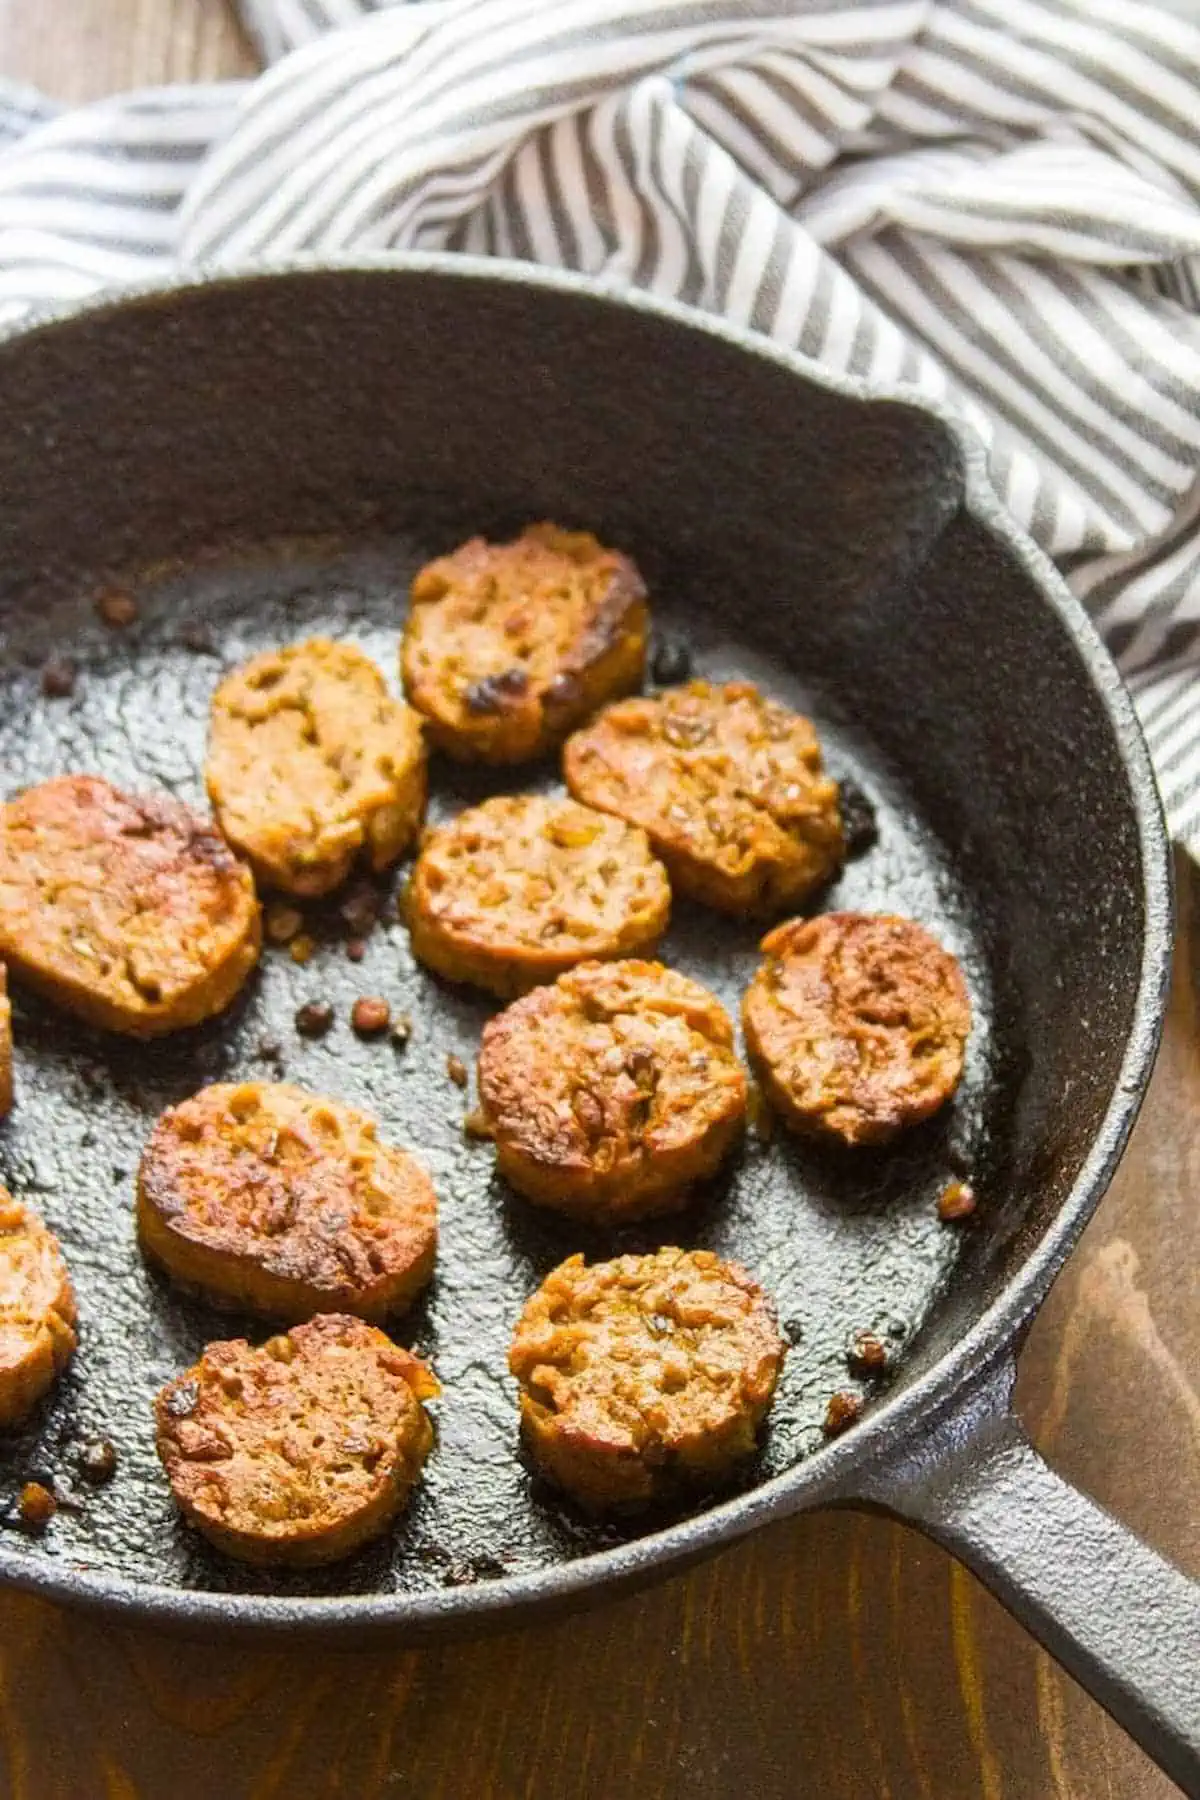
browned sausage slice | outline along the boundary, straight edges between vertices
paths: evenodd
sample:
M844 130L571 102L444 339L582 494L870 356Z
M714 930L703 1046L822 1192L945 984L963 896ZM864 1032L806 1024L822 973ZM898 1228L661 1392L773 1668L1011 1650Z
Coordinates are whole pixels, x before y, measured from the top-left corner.
M76 1307L68 1272L56 1239L34 1213L0 1186L0 1429L19 1424L54 1383L76 1348Z
M669 881L642 831L574 802L525 795L492 798L427 834L406 895L405 908L415 956L448 979L473 983L505 998L520 994L586 959L613 959L650 948L667 928L670 906Z
M569 739L563 756L567 786L578 799L644 828L678 891L733 915L766 916L800 903L838 871L844 851L837 785L823 774L821 749L811 723L743 682L718 685L699 680L657 696L618 702Z
M532 1456L546 1475L590 1510L650 1501L682 1485L717 1482L753 1451L782 1366L784 1347L768 1297L745 1270L708 1252L667 1248L646 1256L627 1256L588 1267L578 1254L558 1266L528 1301L518 1323L510 1350L510 1369L520 1385L522 1429Z
M512 543L494 544L477 537L423 568L414 580L402 651L403 682L412 704L426 717L433 742L457 759L497 764L526 761L545 753L601 704L639 685L645 662L648 623L644 584L633 562L591 536L545 523L530 526Z
M423 816L426 794L426 756L421 723L415 711L390 695L380 670L356 646L315 639L287 648L265 652L225 678L213 697L207 769L208 791L224 836L249 859L261 884L302 896L320 896L344 882L360 855L377 872L391 866L411 843Z
M13 974L95 1026L137 1036L152 1036L192 1026L227 1008L257 962L260 945L260 917L251 874L208 823L167 797L130 797L99 777L71 774L29 789L0 811L0 951Z
M500 1172L531 1200L572 1214L614 1223L675 1209L686 1201L689 1187L715 1171L740 1134L746 1107L746 1078L734 1050L732 1024L718 1000L701 985L659 963L628 961L583 964L519 1000L485 1026L479 1062L479 1093L484 1119L496 1145Z
M433 1441L432 1427L422 1402L439 1390L426 1365L359 1318L325 1313L256 1349L243 1339L210 1344L197 1364L166 1386L156 1398L157 1445L174 1497L185 1515L220 1551L251 1564L311 1566L340 1559L383 1532L406 1503Z
M432 1277L437 1239L437 1202L431 1181L413 1157L380 1141L374 1121L356 1109L287 1084L247 1083L210 1086L161 1116L141 1161L138 1185L138 1228L143 1248L177 1280L220 1303L298 1321L318 1312L348 1312L377 1321L406 1307Z
M770 1101L794 1130L833 1137L851 1145L880 1143L936 1112L953 1094L961 1077L971 1020L968 991L957 961L917 922L897 916L838 913L781 924L763 940L764 961L743 1000L746 1043Z

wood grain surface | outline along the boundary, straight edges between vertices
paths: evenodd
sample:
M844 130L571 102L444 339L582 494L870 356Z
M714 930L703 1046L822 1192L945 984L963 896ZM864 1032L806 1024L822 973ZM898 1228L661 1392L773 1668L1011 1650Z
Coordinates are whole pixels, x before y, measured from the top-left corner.
M228 1651L69 1616L29 1599L0 1595L0 1800L324 1800L325 1796L427 1800L1045 1800L1161 1800L1177 1791L963 1571L915 1535L873 1517L828 1513L781 1524L685 1578L574 1620L427 1652ZM1188 1570L1200 1575L1200 1326L1195 1271L1200 1262L1200 885L1180 863L1181 930L1169 1031L1149 1099L1123 1169L1037 1323L1023 1360L1019 1400L1037 1441L1056 1465ZM74 102L126 86L249 72L251 52L220 0L0 0L0 71Z

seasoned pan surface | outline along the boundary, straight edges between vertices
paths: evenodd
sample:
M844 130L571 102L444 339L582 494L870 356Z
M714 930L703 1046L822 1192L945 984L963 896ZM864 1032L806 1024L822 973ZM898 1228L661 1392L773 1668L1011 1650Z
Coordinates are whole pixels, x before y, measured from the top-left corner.
M719 627L672 593L668 545L653 595L660 638L689 644L695 674L748 677L817 717L834 775L853 777L877 809L879 843L851 863L822 904L904 912L926 923L964 962L976 1012L965 1082L949 1114L887 1153L828 1154L753 1131L728 1177L662 1230L599 1234L533 1211L494 1176L492 1150L463 1136L466 1097L446 1073L450 1054L472 1063L489 1001L443 984L413 964L392 898L360 964L348 962L335 905L318 912L318 951L306 966L271 948L241 1004L211 1027L147 1047L99 1037L24 995L18 996L19 1104L0 1135L0 1176L42 1209L68 1254L83 1318L81 1350L60 1389L23 1434L0 1439L0 1509L11 1508L21 1481L42 1474L80 1498L39 1542L7 1529L0 1547L25 1561L179 1589L344 1595L440 1590L540 1570L660 1526L660 1513L616 1525L590 1523L535 1482L517 1454L515 1389L504 1371L508 1336L524 1296L558 1260L578 1248L595 1257L670 1239L741 1259L774 1294L792 1348L752 1483L822 1453L821 1421L831 1391L853 1385L844 1356L855 1331L868 1327L887 1339L899 1368L950 1284L965 1233L938 1221L934 1202L944 1182L969 1169L982 1189L1007 1160L1018 1033L994 1030L988 963L970 895L896 776L806 670L769 654L755 608L722 608ZM415 1150L433 1174L443 1206L436 1284L396 1335L432 1360L444 1384L436 1447L414 1505L383 1543L328 1571L266 1576L222 1561L177 1521L152 1445L152 1393L215 1336L266 1336L264 1326L181 1298L142 1265L133 1234L133 1177L157 1112L208 1082L277 1074L375 1112L386 1136ZM319 632L360 642L393 680L408 580L420 562L494 520L462 501L437 505L406 536L233 550L126 584L138 603L137 621L117 632L99 622L92 604L103 573L34 615L9 610L0 694L0 759L5 794L64 770L94 770L129 788L161 787L199 804L208 699L223 669L261 649ZM714 988L733 1013L756 961L757 930L679 904L664 957ZM556 786L555 767L466 775L434 760L433 818L493 791ZM358 1041L348 1025L353 1000L377 992L414 1022L408 1048ZM107 1436L120 1454L116 1480L93 1493L74 1474L82 1442ZM48 700L41 691L42 665L67 651L79 664L74 696ZM333 1003L338 1023L320 1042L298 1036L293 1015L309 999Z

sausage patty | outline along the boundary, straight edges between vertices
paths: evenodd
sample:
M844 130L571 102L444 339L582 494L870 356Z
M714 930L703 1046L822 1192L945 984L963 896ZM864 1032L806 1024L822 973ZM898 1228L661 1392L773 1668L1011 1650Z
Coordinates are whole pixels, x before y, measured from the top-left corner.
M966 984L958 964L919 924L903 917L846 913L785 922L763 939L764 960L744 998L744 1022L747 1045L769 1099L793 1129L835 1137L850 1145L880 1143L934 1113L952 1095L961 1077L971 1018Z
M224 836L249 858L260 882L303 897L324 895L344 881L361 854L377 872L392 865L411 842L421 821L426 797L426 756L421 722L413 710L390 695L380 670L356 647L320 638L258 656L222 681L213 698L207 768L208 791Z
M186 1517L222 1552L252 1564L309 1566L338 1560L383 1532L403 1506L420 1473L434 1436L422 1402L439 1390L427 1366L359 1318L326 1313L255 1349L243 1339L210 1344L197 1364L163 1388L156 1399L157 1445L175 1499Z
M624 555L605 548L588 532L570 532L545 523L530 526L512 543L492 544L479 537L424 567L414 579L402 650L403 679L411 703L426 717L434 742L457 759L497 764L527 761L547 751L602 703L639 685L645 663L648 622L644 585L634 564Z
M760 1287L743 1269L708 1252L665 1248L649 1256L630 1255L588 1267L577 1254L554 1270L525 1305L510 1350L510 1370L519 1383L523 1432L531 1454L546 1475L591 1510L647 1501L688 1483L713 1484L754 1450L757 1431L773 1396L785 1351L771 1304Z
M644 828L678 890L720 910L737 915L768 915L800 902L834 874L844 858L837 785L823 774L821 750L811 723L742 681L719 686L696 680L657 697L631 699L612 706L568 741L563 759L567 786L578 799Z
M138 1228L143 1249L176 1279L221 1303L298 1321L318 1312L346 1312L377 1320L406 1307L432 1277L437 1239L437 1200L429 1178L413 1157L379 1142L374 1121L353 1108L286 1084L248 1083L211 1086L161 1116L142 1157L138 1181Z
M257 962L260 945L260 916L251 875L210 825L167 796L129 797L98 776L68 775L35 786L7 804L0 815L0 953L16 976L95 1026L145 1038L192 1026L227 1008Z
M732 1023L716 998L698 983L655 962L584 963L510 1006L484 1028L479 1064L479 1092L483 1116L496 1144L500 1171L517 1189L538 1203L580 1216L616 1222L674 1209L685 1202L689 1185L713 1173L741 1130L746 1108L746 1079L734 1051Z
M76 1348L76 1307L67 1269L56 1239L33 1212L0 1186L0 1429L19 1424L52 1385Z
M11 1018L11 1006L7 990L7 972L4 964L0 962L0 1119L6 1117L12 1108L14 1097L12 1064L13 1054Z
M489 799L427 835L406 894L405 907L415 955L449 980L471 982L505 998L521 994L585 959L612 959L650 947L663 934L669 920L670 890L665 870L653 855L644 832L571 801L524 795Z

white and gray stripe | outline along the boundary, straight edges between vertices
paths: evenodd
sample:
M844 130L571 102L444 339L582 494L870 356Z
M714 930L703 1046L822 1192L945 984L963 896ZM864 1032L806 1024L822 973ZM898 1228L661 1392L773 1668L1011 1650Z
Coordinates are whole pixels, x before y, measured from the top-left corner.
M32 114L32 122L0 155L0 318L13 316L31 304L80 297L99 287L146 278L174 267L180 203L215 139L231 127L244 84L228 83L129 94L73 112ZM0 89L0 129L12 119L7 94Z
M447 248L519 257L623 279L728 315L834 368L948 397L983 437L996 487L1013 513L1064 567L1133 684L1176 833L1200 853L1200 148L1195 128L1200 26L1185 8L1118 0L565 0L242 0L246 21L270 66L258 82L128 96L60 116L33 94L0 86L0 315L184 263L364 249Z

